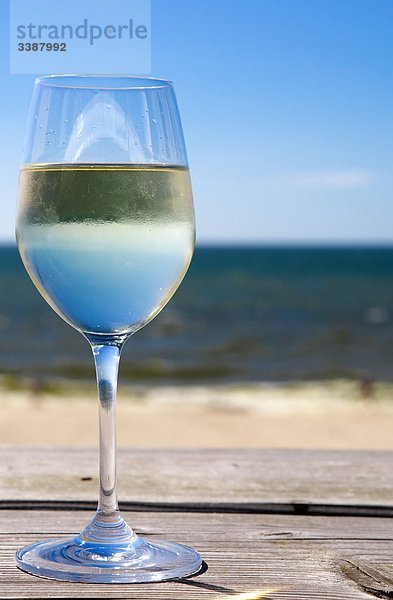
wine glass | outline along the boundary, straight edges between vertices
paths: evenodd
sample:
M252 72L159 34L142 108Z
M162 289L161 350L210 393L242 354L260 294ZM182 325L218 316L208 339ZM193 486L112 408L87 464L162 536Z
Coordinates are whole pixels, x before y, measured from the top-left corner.
M118 366L123 343L134 333L154 318L174 294L186 272L192 257L195 237L193 203L183 136L172 83L164 80L126 76L53 75L36 79L30 110L20 178L16 236L22 260L33 282L51 307L90 342L93 353L98 383L100 448L99 475L99 500L96 514L80 535L71 538L40 541L20 549L16 554L17 565L29 573L58 580L93 582L143 582L165 580L194 574L201 568L201 556L191 548L172 542L151 542L136 535L121 516L117 503L115 411Z

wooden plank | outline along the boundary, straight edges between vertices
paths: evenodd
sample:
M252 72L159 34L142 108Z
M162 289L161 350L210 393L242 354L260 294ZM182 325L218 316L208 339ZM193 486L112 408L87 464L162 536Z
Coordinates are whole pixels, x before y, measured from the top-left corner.
M393 521L380 518L350 517L317 517L290 515L249 515L245 514L195 513L141 512L123 511L124 516L131 526L146 535L150 531L157 535L157 531L150 528L148 524L150 521L156 525L162 523L169 532L171 524L179 522L186 523L190 514L190 523L195 523L198 527L208 520L219 528L219 535L228 535L220 529L230 523L242 523L245 528L252 528L257 527L258 532L255 536L259 539L313 539L318 540L322 539L333 540L339 539L386 540L393 539ZM74 524L71 530L75 533L85 526L88 519L93 516L94 511L46 510L0 510L0 534L12 534L16 531L23 534L39 535L43 532L50 534L61 534L65 531L63 523L67 525ZM284 523L290 528L285 530ZM249 533L250 539L255 534ZM52 516L47 520L48 515Z
M75 533L82 528L90 517L90 513L63 511L20 511L2 510L0 514L0 598L126 598L151 600L168 599L195 600L201 598L247 600L239 594L254 592L249 598L275 600L370 600L370 596L342 573L339 562L355 555L361 555L375 561L391 556L393 551L393 524L385 519L289 516L285 515L245 515L182 513L136 513L127 516L137 531L154 539L173 539L193 546L200 551L208 566L207 572L191 579L157 584L131 585L97 585L75 584L50 581L30 576L15 568L12 555L18 547L40 538Z
M393 506L393 474L392 470L393 452L337 451L241 450L143 450L131 449L118 452L119 499L130 502L173 503L267 503L370 505ZM0 500L96 500L98 459L96 450L17 448L3 447L0 451Z

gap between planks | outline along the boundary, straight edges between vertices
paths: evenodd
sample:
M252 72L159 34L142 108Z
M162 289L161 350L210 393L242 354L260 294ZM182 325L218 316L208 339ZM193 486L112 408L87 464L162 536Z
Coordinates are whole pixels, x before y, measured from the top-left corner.
M393 507L372 505L317 504L301 503L201 503L191 502L187 503L131 502L124 502L119 504L122 511L145 512L186 512L209 513L258 514L273 514L313 516L360 517L393 518ZM68 510L72 511L93 510L97 507L97 501L57 500L24 500L13 499L9 500L0 500L0 510Z

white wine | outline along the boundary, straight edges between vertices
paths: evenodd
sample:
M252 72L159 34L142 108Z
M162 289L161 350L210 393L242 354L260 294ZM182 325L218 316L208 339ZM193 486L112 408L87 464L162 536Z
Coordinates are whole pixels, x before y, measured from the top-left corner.
M190 263L194 246L194 216L189 176L187 168L174 166L81 164L46 164L25 166L21 171L19 193L19 208L16 231L18 244L24 264L36 286L55 311L76 328L84 333L101 334L132 333L150 321L166 304L178 287Z

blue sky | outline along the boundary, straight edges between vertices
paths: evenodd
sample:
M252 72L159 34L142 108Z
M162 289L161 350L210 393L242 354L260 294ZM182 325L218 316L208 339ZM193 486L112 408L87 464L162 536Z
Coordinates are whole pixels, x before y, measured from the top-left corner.
M152 0L152 74L174 80L183 122L192 174L200 242L248 243L393 243L393 2L389 0L247 0L241 1ZM0 29L0 69L1 73L0 112L1 209L0 214L0 240L12 240L17 179L26 117L34 76L9 75L8 26L8 2L1 0Z

